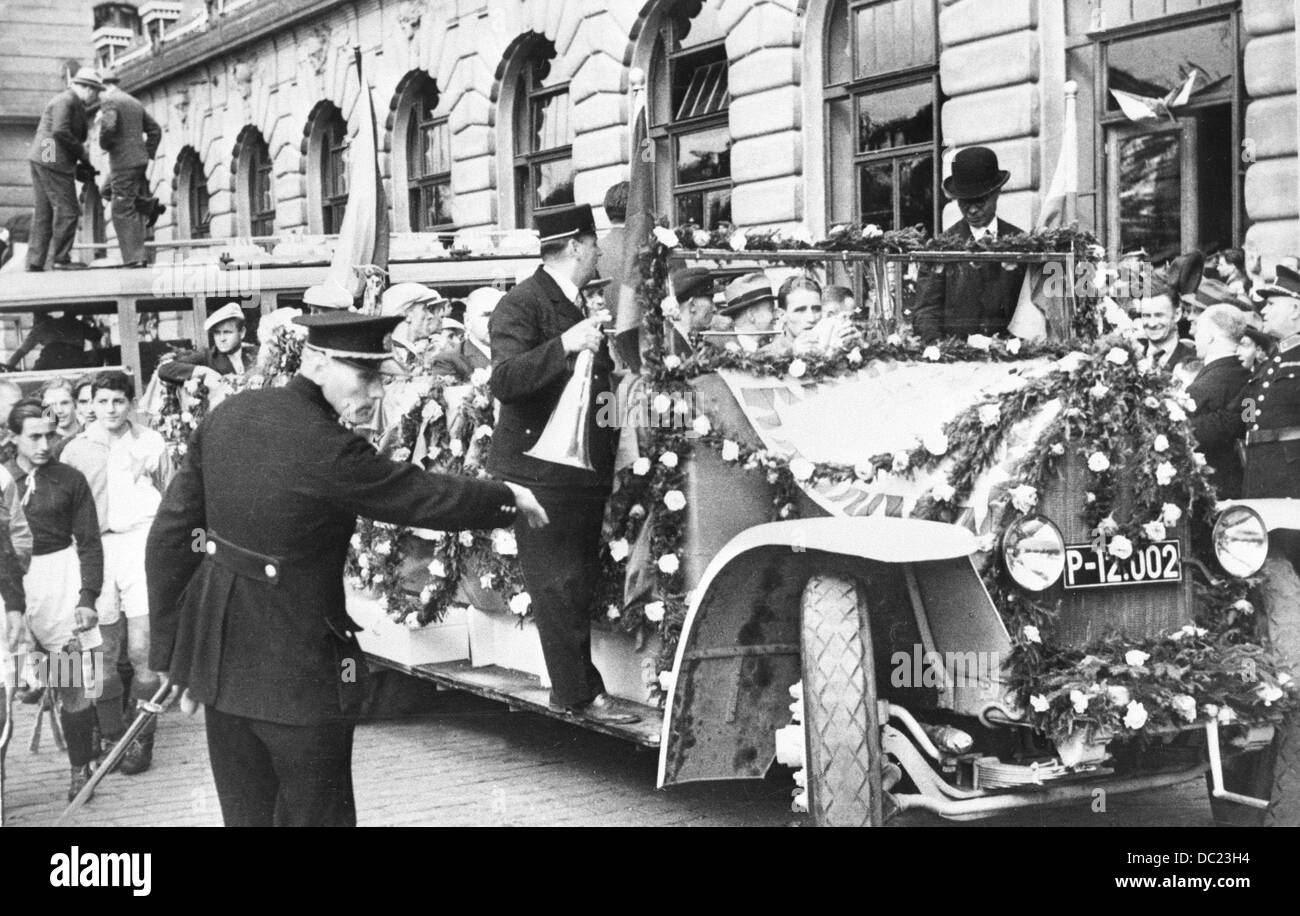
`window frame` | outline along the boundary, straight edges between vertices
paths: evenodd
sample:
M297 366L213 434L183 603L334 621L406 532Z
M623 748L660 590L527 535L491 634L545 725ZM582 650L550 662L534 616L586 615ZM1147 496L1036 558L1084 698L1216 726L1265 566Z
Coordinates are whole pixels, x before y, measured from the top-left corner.
M434 88L427 93L419 93L412 101L407 124L407 135L405 139L408 207L408 223L412 232L446 232L456 228L448 213L448 222L424 225L424 217L426 211L423 204L425 191L440 185L445 186L447 197L451 192L451 139L448 114L435 114L441 98ZM424 137L427 128L446 130L447 155L445 171L424 173ZM421 205L413 208L410 203L413 194L419 199Z
M211 239L211 203L204 165L196 153L190 156L187 165L187 208L189 239Z
M271 159L268 145L259 132L255 138L255 142L249 156L247 168L247 184L246 188L250 233L254 237L267 237L275 235L276 202L274 190L274 165ZM267 210L259 209L260 191L264 188L271 207Z
M346 190L341 194L335 192L342 174L342 184L346 185L348 180L346 154L350 144L347 125L341 113L335 109L327 118L321 128L319 144L321 211L323 235L337 234L340 230L349 194Z
M550 44L537 41L524 50L520 78L520 90L515 99L513 117L514 134L512 156L518 225L531 226L536 216L570 205L573 201L558 203L543 207L537 204L539 166L568 160L572 171L572 99L569 80L546 87L536 85L536 70L544 61L553 66L559 58ZM536 148L538 133L535 114L539 102L562 94L569 109L567 120L569 144L542 149ZM540 57L549 50L550 56Z

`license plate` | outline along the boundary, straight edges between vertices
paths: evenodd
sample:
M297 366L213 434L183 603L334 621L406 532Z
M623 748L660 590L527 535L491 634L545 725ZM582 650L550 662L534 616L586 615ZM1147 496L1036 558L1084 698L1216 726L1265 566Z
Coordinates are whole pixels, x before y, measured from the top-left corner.
M1181 547L1179 540L1166 540L1135 547L1132 555L1126 560L1121 560L1090 544L1066 545L1064 588L1074 589L1175 582L1182 581Z

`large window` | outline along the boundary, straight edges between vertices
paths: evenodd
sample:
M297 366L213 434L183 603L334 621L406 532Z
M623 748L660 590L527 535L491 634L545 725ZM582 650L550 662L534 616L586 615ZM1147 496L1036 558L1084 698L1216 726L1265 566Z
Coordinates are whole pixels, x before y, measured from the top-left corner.
M659 204L679 224L693 223L708 229L731 219L731 184L728 59L713 3L678 3L664 19L652 57L650 132L655 148L657 184L661 190ZM693 18L688 15L692 6L700 8Z
M887 229L921 225L932 234L938 227L943 202L939 192L940 130L936 0L836 0L827 20L824 72L828 169L827 222L871 222Z
M526 45L521 53L526 55L521 76L521 90L516 97L514 117L516 210L520 226L529 226L536 212L574 203L574 169L572 159L573 132L568 82L557 79L552 66L555 56L554 44L539 37Z
M409 118L406 140L408 201L410 228L416 232L448 229L452 227L450 131L447 116L437 116L438 93L430 81L425 90L417 97Z
M1207 17L1203 14L1118 29L1098 39L1097 46L1105 88L1096 105L1102 125L1108 243L1114 251L1145 249L1154 261L1163 261L1191 248L1210 250L1237 245L1242 235L1242 181L1236 154L1240 135L1239 64L1241 53L1236 13Z
M336 234L340 231L348 196L348 139L346 122L335 108L330 114L321 134L319 147L321 188L322 225L324 234Z
M180 188L184 198L184 213L180 214L180 222L187 232L190 239L205 239L211 236L211 218L209 193L206 174L201 159L193 149L189 148L182 153L178 167Z
M255 237L274 236L275 210L274 185L272 164L266 141L259 135L251 139L253 143L248 162L248 206L251 224L251 234Z

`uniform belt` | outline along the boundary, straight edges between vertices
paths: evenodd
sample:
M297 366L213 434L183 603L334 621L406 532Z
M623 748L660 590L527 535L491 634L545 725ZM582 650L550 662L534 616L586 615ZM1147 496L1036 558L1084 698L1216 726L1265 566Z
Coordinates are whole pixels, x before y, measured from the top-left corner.
M1251 430L1247 432L1246 441L1247 448L1258 445L1300 440L1300 427L1285 427L1276 429L1260 430Z
M207 529L205 539L205 551L212 561L238 575L278 587L282 574L283 559L255 552L241 547L219 536L215 531Z

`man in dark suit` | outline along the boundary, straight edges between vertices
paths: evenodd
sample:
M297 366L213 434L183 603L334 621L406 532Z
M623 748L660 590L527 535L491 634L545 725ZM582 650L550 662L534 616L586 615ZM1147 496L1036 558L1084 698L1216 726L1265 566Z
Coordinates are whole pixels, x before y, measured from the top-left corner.
M48 103L43 112L29 155L35 201L27 260L28 271L43 271L49 255L55 270L86 266L70 260L80 212L74 180L92 180L94 173L85 144L88 134L87 108L95 103L103 85L94 69L82 67L77 73L68 88Z
M922 271L913 318L913 331L927 342L950 336L965 337L975 333L993 335L1005 332L1013 314L1025 274L1023 265L1007 271L1000 263L960 263L937 265ZM953 158L952 175L943 182L944 192L956 202L964 217L942 236L955 249L966 249L972 241L991 243L1003 236L1022 234L1022 229L996 216L1000 190L1010 178L1009 172L1000 169L995 152L985 147L971 147L959 151Z
M124 266L131 267L145 267L145 216L137 202L151 198L145 173L158 148L162 134L161 128L138 100L121 89L116 72L109 72L102 78L106 88L100 100L101 116L99 140L101 147L109 153L109 182L112 193L112 218Z
M203 376L211 388L225 376L242 376L256 365L257 349L254 345L243 343L245 332L245 316L238 302L230 302L212 314L204 323L210 346L182 354L158 366L158 375L163 381L181 385L195 375Z
M590 206L577 205L537 216L535 225L541 240L542 267L507 293L491 316L492 392L501 403L488 465L491 475L532 487L553 523L540 531L517 525L519 557L537 621L542 648L552 686L552 706L603 723L628 723L639 718L617 709L591 659L590 614L599 575L600 534L605 503L612 488L617 428L599 424L595 402L610 395L612 362L601 327L611 316L603 312L584 318L581 287L595 276L599 249ZM589 466L574 466L529 454L543 433L583 351L593 353L590 391L593 402L585 434L589 449Z
M517 509L532 524L546 524L545 513L525 487L424 472L411 464L388 461L343 424L367 424L382 394L381 363L391 356L382 340L401 319L339 312L295 319L308 328L300 370L287 385L239 393L208 415L193 436L181 468L160 505L145 549L152 628L151 668L166 673L174 696L180 687L205 708L209 755L226 825L356 825L349 758L365 667L345 605L342 568L358 515L398 525L446 529L494 527L514 523Z
M455 326L462 332L462 339L440 351L431 361L430 368L434 374L453 378L462 383L470 381L476 371L491 369L491 354L489 325L492 314L504 295L503 291L490 287L480 287L471 292L465 300L453 302L450 315L452 321L444 321L444 327Z
M1212 479L1220 499L1237 499L1241 492L1242 470L1236 447L1245 430L1241 406L1241 392L1250 377L1237 358L1237 347L1246 326L1245 314L1236 306L1222 303L1210 306L1198 317L1195 328L1196 357L1202 361L1202 368L1186 391L1196 404L1190 420L1200 450L1213 470Z
M1174 259L1166 268L1149 276L1152 295L1138 300L1138 316L1146 341L1146 353L1158 367L1173 372L1179 367L1196 359L1196 348L1193 343L1180 338L1180 323L1183 318L1183 297L1192 295L1200 288L1204 259L1199 252L1194 251Z

